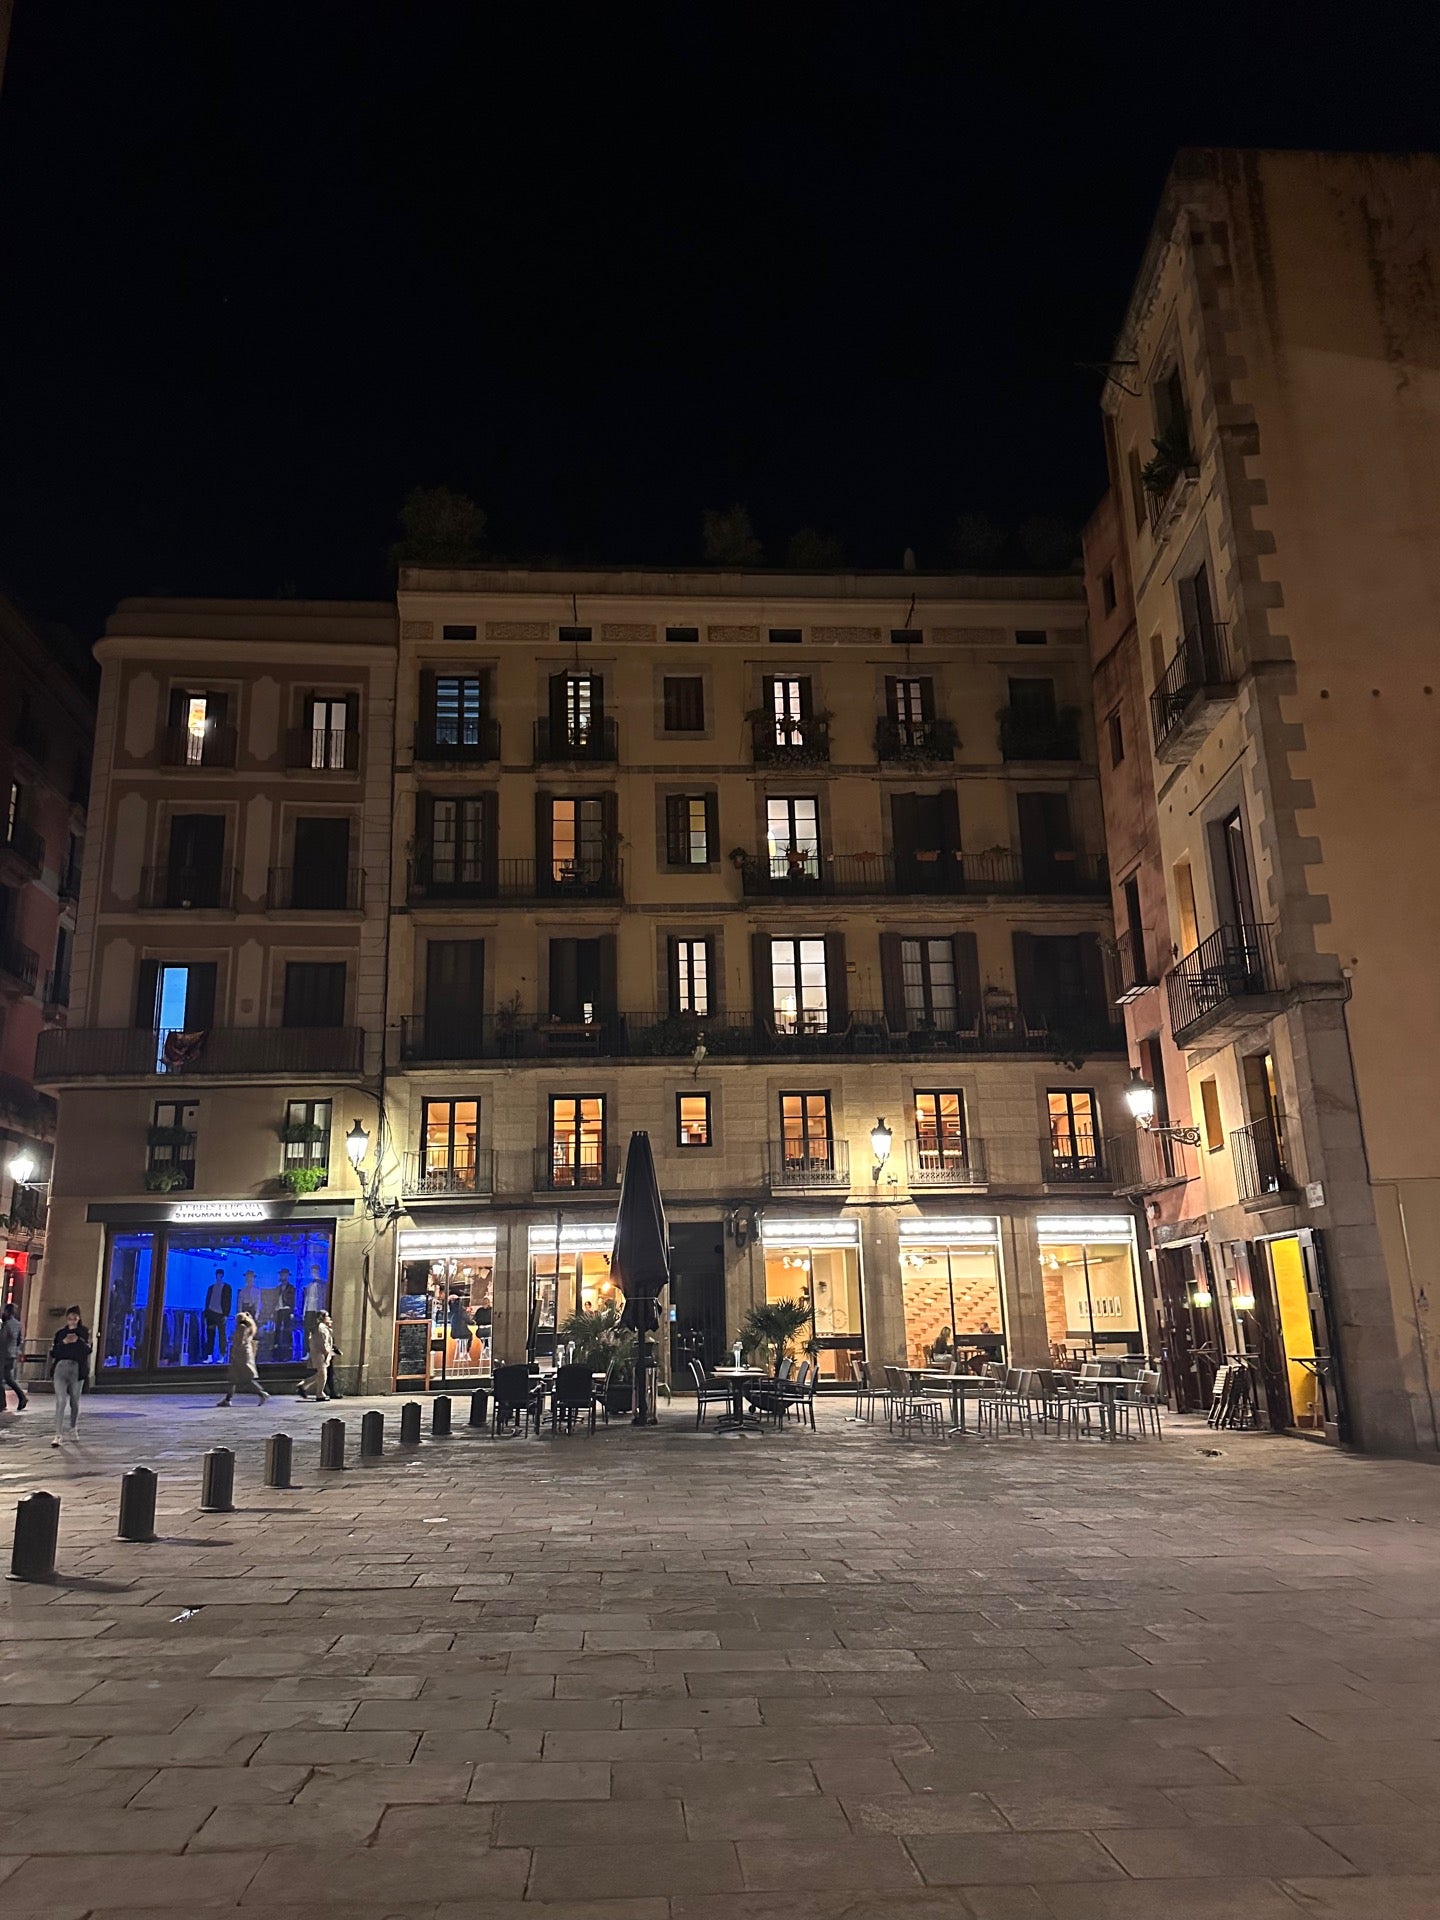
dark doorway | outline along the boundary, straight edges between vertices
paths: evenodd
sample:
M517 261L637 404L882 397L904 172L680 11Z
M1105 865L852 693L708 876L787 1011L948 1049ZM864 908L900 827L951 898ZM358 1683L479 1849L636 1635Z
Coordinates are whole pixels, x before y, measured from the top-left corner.
M688 1363L692 1360L706 1372L721 1363L725 1345L725 1295L722 1221L671 1224L670 1237L672 1255L670 1300L674 1316L671 1323L671 1378L677 1387L690 1385Z
M1024 887L1031 892L1054 893L1073 889L1075 877L1075 857L1068 798L1062 791L1019 792L1017 799Z
M300 817L295 823L292 902L316 910L340 911L348 904L350 823L347 817L326 818Z
M425 1044L432 1058L479 1058L482 1037L485 945L483 940L431 940L427 942L426 973Z
M1162 1349L1171 1400L1176 1412L1205 1412L1209 1409L1214 1378L1223 1352L1206 1247L1201 1246L1163 1247L1157 1253ZM1208 1304L1196 1305L1197 1294L1210 1296Z
M223 860L225 821L224 815L186 814L171 817L163 904L171 908L212 908L224 905Z

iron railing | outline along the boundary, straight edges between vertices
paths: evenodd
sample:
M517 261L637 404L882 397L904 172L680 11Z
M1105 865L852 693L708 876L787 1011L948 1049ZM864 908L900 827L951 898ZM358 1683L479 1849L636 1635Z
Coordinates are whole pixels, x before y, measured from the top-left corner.
M924 849L895 853L828 854L809 847L780 852L760 851L740 867L743 895L755 898L845 897L986 894L1102 897L1109 889L1104 860L1080 852L1060 852L1042 860L1004 849L968 854L956 849Z
M766 1152L766 1180L771 1192L811 1190L816 1191L848 1191L850 1184L849 1144L846 1140L812 1137L802 1141L769 1140Z
M349 728L317 728L301 727L288 730L285 745L285 764L287 769L332 772L352 772L357 769L359 757L359 737L357 731Z
M364 870L359 868L338 868L317 873L310 870L276 866L268 871L267 905L272 910L331 912L360 910L364 903Z
M536 764L577 763L615 763L618 759L618 727L615 718L606 717L595 720L583 727L572 724L554 724L547 717L534 722L534 759Z
M1121 1000L1128 999L1154 983L1151 974L1142 930L1128 927L1117 935L1117 965Z
M1143 1192L1196 1178L1198 1173L1197 1157L1193 1148L1169 1136L1136 1128L1106 1138L1103 1150L1116 1190L1124 1192Z
M430 1148L405 1153L402 1177L402 1194L408 1199L486 1196L494 1192L493 1153L488 1149L458 1146L451 1148Z
M1178 963L1166 979L1172 1034L1179 1043L1187 1032L1208 1023L1229 1005L1280 991L1275 951L1275 928L1271 925L1245 923L1223 925Z
M763 714L751 719L753 761L757 765L800 768L827 765L830 758L829 719L813 715L781 718Z
M162 730L160 744L160 762L167 768L216 769L233 769L236 763L237 731L233 725L208 723L202 735L195 735L185 726L168 726Z
M3 842L4 850L37 873L44 869L45 845L43 837L32 825L17 818L10 826Z
M412 754L415 761L427 763L482 764L498 761L500 757L500 729L498 721L487 719L459 720L441 725L431 722L416 729Z
M1069 1134L1049 1133L1040 1137L1043 1177L1046 1184L1114 1184L1106 1163L1102 1140L1084 1128Z
M947 719L909 720L881 717L875 725L875 747L877 758L883 763L930 764L952 760L959 743L955 724Z
M167 865L145 868L142 873L140 904L145 910L163 910L232 909L237 895L238 871L231 866L197 868Z
M539 862L529 859L490 860L420 847L409 864L408 883L410 897L436 903L477 901L526 902L553 900L620 899L624 880L618 849L612 846L574 861Z
M37 981L39 970L39 959L36 952L9 936L0 937L0 973L13 983L18 983L26 993L33 991Z
M1238 1196L1242 1202L1290 1192L1296 1184L1286 1163L1283 1141L1273 1120L1265 1118L1231 1132L1230 1141L1235 1167Z
M190 1074L200 1077L234 1074L277 1076L316 1074L358 1074L363 1066L364 1032L359 1027L318 1028L215 1028L204 1033L181 1064L165 1065L166 1036L146 1028L69 1028L43 1030L37 1039L36 1081L158 1075L169 1077ZM171 1049L171 1058L179 1060L181 1050Z
M535 1147L533 1157L533 1191L537 1193L579 1193L611 1190L619 1185L618 1157L612 1146L585 1140L578 1141L558 1140L548 1147Z
M1006 760L1056 761L1081 759L1079 710L1065 707L1052 713L1033 713L1021 708L1007 707L999 715L1002 758Z
M972 1188L985 1186L987 1179L984 1145L978 1140L968 1136L962 1140L906 1139L906 1179L910 1188Z
M1153 736L1158 748L1182 720L1193 699L1206 687L1231 688L1237 679L1228 641L1228 624L1212 623L1189 628L1156 687L1149 694Z

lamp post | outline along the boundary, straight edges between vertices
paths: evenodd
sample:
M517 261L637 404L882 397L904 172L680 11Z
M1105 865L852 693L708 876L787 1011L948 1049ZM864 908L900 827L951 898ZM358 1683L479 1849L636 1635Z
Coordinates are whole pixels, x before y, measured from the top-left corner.
M1124 1091L1125 1104L1141 1131L1157 1138L1170 1139L1191 1147L1198 1147L1200 1143L1200 1129L1193 1127L1180 1127L1155 1124L1156 1095L1154 1086L1144 1078L1138 1069L1132 1069L1131 1079Z
M401 1210L398 1202L381 1199L379 1190L381 1177L378 1152L374 1171L367 1175L363 1167L369 1150L371 1136L358 1117L345 1137L347 1155L359 1181L362 1202L370 1218L379 1225L389 1225L398 1218Z
M893 1134L884 1117L879 1116L869 1135L873 1158L872 1183L877 1186L890 1155L893 1142Z

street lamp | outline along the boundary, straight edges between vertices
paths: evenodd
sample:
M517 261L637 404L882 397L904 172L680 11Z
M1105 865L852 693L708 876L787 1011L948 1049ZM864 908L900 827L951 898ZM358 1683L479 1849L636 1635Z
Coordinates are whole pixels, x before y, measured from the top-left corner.
M379 1193L380 1171L378 1155L374 1172L367 1176L362 1167L368 1153L371 1136L358 1117L345 1137L347 1155L359 1181L362 1201L370 1218L378 1224L390 1224L398 1218L401 1210L398 1202L382 1200Z
M1144 1078L1138 1069L1132 1069L1131 1078L1124 1092L1125 1103L1140 1130L1158 1138L1168 1138L1196 1148L1200 1143L1200 1132L1198 1128L1155 1125L1156 1095L1154 1086Z
M893 1134L884 1117L879 1116L869 1135L874 1163L872 1170L872 1182L877 1185L892 1148Z
M12 1179L20 1186L30 1186L39 1164L27 1148L21 1148L12 1157L7 1164L6 1170Z

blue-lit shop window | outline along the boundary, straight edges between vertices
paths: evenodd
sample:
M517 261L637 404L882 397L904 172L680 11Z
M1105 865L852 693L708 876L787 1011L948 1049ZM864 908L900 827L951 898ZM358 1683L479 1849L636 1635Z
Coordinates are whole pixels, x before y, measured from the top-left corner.
M148 1341L155 1238L152 1232L115 1232L111 1242L101 1369L124 1370L148 1365Z
M243 1309L253 1314L259 1328L258 1356L261 1363L293 1363L304 1359L308 1317L329 1307L331 1246L329 1233L300 1227L242 1234L200 1230L170 1233L165 1250L164 1303L157 1364L163 1368L224 1364L236 1313Z

